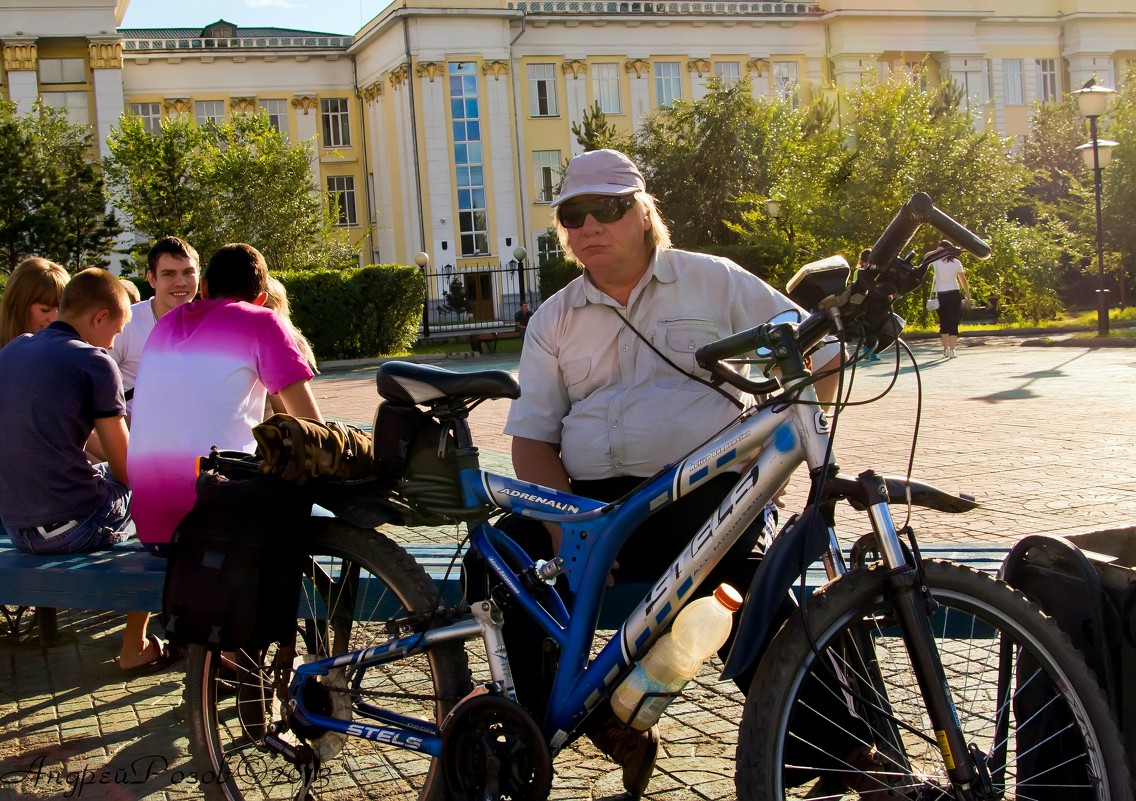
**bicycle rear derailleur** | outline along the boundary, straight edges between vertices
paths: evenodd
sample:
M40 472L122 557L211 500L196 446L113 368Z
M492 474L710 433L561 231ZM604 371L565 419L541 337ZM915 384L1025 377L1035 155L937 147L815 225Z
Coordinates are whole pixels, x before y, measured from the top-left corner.
M479 686L450 712L441 727L443 741L440 760L450 797L458 801L497 801L504 798L520 801L544 801L551 791L552 761L548 747L537 724L522 706L501 696L499 685Z

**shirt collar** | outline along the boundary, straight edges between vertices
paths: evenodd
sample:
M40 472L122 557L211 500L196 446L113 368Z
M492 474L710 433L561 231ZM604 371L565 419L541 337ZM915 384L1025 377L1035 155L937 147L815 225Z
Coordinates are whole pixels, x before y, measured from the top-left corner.
M60 320L57 320L48 325L48 329L57 330L76 337L80 337L78 331L70 324Z
M631 293L628 304L632 305L652 279L665 283L671 283L677 280L674 265L668 250L656 248L649 263L648 268ZM590 280L585 271L580 280L580 288L571 302L573 307L580 308L590 303L609 305L615 305L614 300L597 288Z

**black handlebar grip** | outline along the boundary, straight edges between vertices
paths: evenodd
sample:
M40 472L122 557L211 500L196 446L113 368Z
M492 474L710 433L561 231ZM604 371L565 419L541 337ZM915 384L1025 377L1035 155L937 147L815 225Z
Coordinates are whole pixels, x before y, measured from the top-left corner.
M964 248L978 258L984 260L991 256L991 248L987 243L944 212L932 205L929 217L927 221L930 224L954 244Z
M916 193L899 211L873 246L868 263L882 267L887 267L897 258L900 252L934 208L930 195L923 193Z
M882 267L891 265L922 223L929 223L953 243L966 249L980 259L987 259L992 253L988 244L934 205L929 195L921 192L913 195L895 216L873 247L869 259L869 263Z
M698 349L695 354L698 365L704 369L709 369L709 366L718 362L756 349L756 331L759 326L708 344Z

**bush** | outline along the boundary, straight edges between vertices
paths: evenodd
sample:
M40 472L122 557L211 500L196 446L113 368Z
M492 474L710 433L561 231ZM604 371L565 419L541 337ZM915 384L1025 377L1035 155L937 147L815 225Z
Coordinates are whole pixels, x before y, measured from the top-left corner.
M546 300L582 273L576 261L562 258L547 260L540 264L538 269L540 297Z
M341 270L323 269L283 272L274 274L285 285L295 324L310 341L318 359L369 358L407 349L416 339L425 295L425 284L420 272L413 267L396 265L372 265L365 267Z

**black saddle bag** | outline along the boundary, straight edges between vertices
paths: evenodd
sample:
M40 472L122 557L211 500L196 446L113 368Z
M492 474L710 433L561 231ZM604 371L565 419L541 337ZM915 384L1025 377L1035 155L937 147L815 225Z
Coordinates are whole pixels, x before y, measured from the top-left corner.
M290 642L295 633L306 535L310 530L311 501L299 487L269 476L230 478L208 470L197 479L197 503L179 524L172 539L163 593L163 620L170 642L182 645L200 645L218 650L258 650L275 641Z

